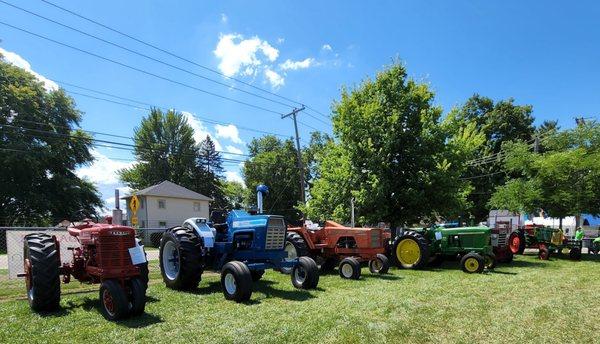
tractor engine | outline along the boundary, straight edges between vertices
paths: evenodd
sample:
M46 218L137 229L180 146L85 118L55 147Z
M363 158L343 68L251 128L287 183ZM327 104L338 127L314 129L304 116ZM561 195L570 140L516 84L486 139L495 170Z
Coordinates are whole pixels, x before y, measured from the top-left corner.
M78 231L77 235L82 247L73 249L73 258L72 273L74 277L80 280L87 280L95 282L110 278L120 278L134 276L139 274L138 268L132 264L129 249L136 246L135 232L134 228L104 224L90 223L74 227L73 232Z

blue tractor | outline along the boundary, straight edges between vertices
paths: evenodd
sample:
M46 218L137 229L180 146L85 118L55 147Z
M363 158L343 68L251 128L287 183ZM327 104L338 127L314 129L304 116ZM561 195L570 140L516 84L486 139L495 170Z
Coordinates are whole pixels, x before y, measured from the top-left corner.
M167 287L179 290L187 290L197 288L204 270L208 269L220 272L222 289L226 299L241 302L249 300L252 293L252 284L260 279L266 269L291 270L291 279L294 287L302 289L316 289L319 279L318 267L314 260L308 257L288 259L288 254L284 249L287 227L282 216L262 214L263 196L268 193L268 188L264 185L257 186L258 214L251 214L243 210L232 210L228 214L212 215L210 221L204 218L190 218L184 221L182 226L169 229L162 236L160 246L160 266L163 279Z

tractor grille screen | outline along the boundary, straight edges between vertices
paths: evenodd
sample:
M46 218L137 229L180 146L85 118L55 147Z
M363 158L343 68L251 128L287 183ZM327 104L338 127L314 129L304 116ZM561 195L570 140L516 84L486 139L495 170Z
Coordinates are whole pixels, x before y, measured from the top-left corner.
M501 247L507 246L507 234L504 232L498 234L498 246Z
M128 249L135 246L135 240L133 235L128 235L126 236L102 236L98 241L97 251L98 267L103 268L109 268L122 267L131 265L131 258L129 254Z
M380 231L378 230L371 230L371 247L374 248L379 247L380 245Z
M268 223L266 235L265 249L269 250L282 249L284 245L285 241L286 228L283 218L277 217L270 217Z

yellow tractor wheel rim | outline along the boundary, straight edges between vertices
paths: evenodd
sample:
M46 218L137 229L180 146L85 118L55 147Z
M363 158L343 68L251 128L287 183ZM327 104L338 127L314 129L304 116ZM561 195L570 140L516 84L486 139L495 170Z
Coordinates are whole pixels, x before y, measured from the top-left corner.
M396 250L396 254L398 259L402 265L412 265L418 262L421 257L421 253L418 243L411 239L403 239L397 246Z
M465 268L470 272L475 272L478 270L479 266L479 262L477 259L470 257L471 258L467 258L465 262Z

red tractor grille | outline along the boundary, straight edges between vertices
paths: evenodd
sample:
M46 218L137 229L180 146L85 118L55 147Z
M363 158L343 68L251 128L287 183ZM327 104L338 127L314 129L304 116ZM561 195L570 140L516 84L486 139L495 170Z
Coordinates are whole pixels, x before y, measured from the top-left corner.
M371 248L375 248L380 247L381 235L380 236L381 231L378 229L372 229L371 232Z
M97 248L97 257L98 267L104 269L110 269L122 267L131 266L132 264L128 249L135 246L135 239L133 235L121 236L111 236L107 235L99 238Z

